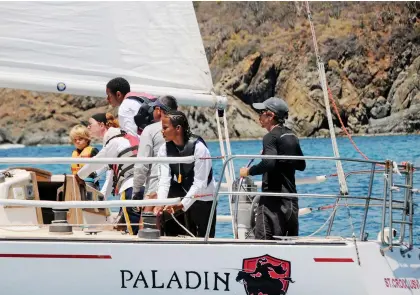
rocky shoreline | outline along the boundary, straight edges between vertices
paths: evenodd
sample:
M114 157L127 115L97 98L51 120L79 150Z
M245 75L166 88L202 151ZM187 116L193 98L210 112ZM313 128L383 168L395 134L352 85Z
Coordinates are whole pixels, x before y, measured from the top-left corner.
M29 146L38 145L65 145L69 144L68 132L72 126L81 122L85 122L93 113L109 111L115 113L117 112L105 104L102 98L98 98L94 107L85 111L75 110L66 110L68 106L58 107L57 111L51 110L49 114L43 114L38 110L34 116L22 111L10 111L13 115L13 122L9 117L4 115L5 110L16 110L16 101L11 99L2 103L2 109L0 113L0 121L4 127L0 127L0 145L9 144ZM235 110L231 107L227 110L230 141L261 139L266 132L257 122L257 115L247 105L243 106L241 101L235 99L239 107ZM414 116L414 122L418 121L417 117L420 112L420 105L418 105L385 118L370 121L367 129L375 132L355 133L348 129L352 137L365 136L383 136L398 135L419 134L419 130L406 131L410 125L410 116ZM212 110L190 107L183 109L189 116L193 132L201 135L209 141L217 141L216 121ZM38 93L22 91L18 92L27 94L24 101L29 105L33 105L32 100L36 100L41 105L48 105L54 109L55 103L60 100L56 95L46 94L45 97ZM324 128L310 136L297 132L299 138L326 138L330 137L328 129ZM0 98L15 95L16 90L0 89ZM344 132L336 126L335 131L337 137L346 137ZM293 127L293 116L288 122L289 126ZM51 103L46 103L47 99Z
M2 106L0 110L0 144L22 144L26 146L52 144L69 144L69 131L73 126L87 121L92 114L99 112L110 112L116 115L118 110L109 106L104 98L99 98L43 93L20 90L0 89L0 102ZM229 98L231 106L226 110L228 121L229 136L238 139L243 137L254 138L262 137L265 131L259 126L257 114L250 107L245 105L238 98ZM217 128L215 116L215 110L195 107L182 107L181 110L187 113L193 133L199 134L208 140L217 139Z
M266 133L259 125L257 115L251 106L253 102L260 102L272 96L283 97L290 107L288 123L300 138L329 137L323 93L320 86L310 30L305 14L299 7L300 3L256 2L195 2L194 4L214 82L216 94L228 96L229 105L226 111L230 140L258 139ZM324 63L328 85L340 117L351 136L369 136L419 133L420 127L420 17L420 5L407 2L382 4L353 2L347 3L325 3L311 4L321 56ZM0 88L0 144L22 144L26 146L42 144L69 144L68 134L72 126L87 120L93 113L109 111L116 114L117 110L108 106L105 98L52 94ZM199 134L208 140L217 140L217 127L214 110L194 107L182 107L188 115L193 132ZM343 135L339 119L332 108L333 120L337 137Z

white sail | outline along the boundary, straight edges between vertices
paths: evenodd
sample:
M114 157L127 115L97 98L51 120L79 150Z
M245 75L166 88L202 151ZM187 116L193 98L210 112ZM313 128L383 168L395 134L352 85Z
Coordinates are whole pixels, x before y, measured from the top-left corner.
M209 106L215 106L218 98L211 95L213 84L192 2L60 2L0 2L1 17L0 22L0 87L95 96L105 96L105 84L111 79L118 76L125 77L132 86L132 91L148 92L156 95L169 94L176 95L182 104Z

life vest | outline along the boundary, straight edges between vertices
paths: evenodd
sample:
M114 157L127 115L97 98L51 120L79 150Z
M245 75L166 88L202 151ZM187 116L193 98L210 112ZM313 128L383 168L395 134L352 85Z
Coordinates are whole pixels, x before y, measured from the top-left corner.
M90 158L92 153L93 147L89 146L87 146L79 153L77 149L72 152L72 157L75 158ZM83 164L71 164L71 170L73 175L77 174L77 172L85 165Z
M143 129L150 124L154 123L153 112L153 108L150 103L155 101L158 97L145 93L140 93L130 92L126 95L125 99L130 99L135 100L140 103L140 107L137 114L133 117L136 125L138 128L137 134L141 135Z
M195 163L189 163L187 164L169 164L171 172L171 181L174 181L174 178L178 180L177 182L181 185L183 190L186 192L190 189L194 181L194 171ZM190 156L194 155L197 142L201 142L207 147L206 143L201 137L193 135L184 146L183 150L179 150L173 142L166 142L167 157L183 157ZM207 185L209 185L213 178L212 168L208 176ZM181 175L181 179L179 179L179 175Z
M134 172L134 164L113 164L108 166L112 169L114 173L113 182L114 194L119 194L119 189L123 181L128 178L133 176ZM125 149L118 154L117 157L136 157L137 155L139 143L139 138L136 136L127 133L123 131L120 132L122 133L112 137L104 144L106 145L115 138L122 137L128 140L130 144L130 147Z

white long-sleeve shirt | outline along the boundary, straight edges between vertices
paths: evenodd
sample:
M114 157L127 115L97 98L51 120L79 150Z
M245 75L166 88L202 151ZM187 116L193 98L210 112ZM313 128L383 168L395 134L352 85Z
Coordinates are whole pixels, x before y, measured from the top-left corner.
M120 137L115 138L106 143L110 138L117 135L121 133L120 128L111 128L104 134L104 146L94 158L113 158L117 157L119 153L130 147L130 142L126 138ZM83 179L88 177L92 172L102 169L108 165L100 164L86 164L77 173L79 177ZM113 180L113 176L114 172L110 169L106 174L105 182L100 192L107 198L111 195ZM119 189L119 193L133 186L133 177L128 177L130 178L125 179Z
M215 190L215 186L214 177L211 181L209 185L207 185L208 177L212 167L212 163L211 159L205 160L196 159L194 167L194 180L191 187L182 201L184 212L193 204L195 200L204 201L212 201L214 196L209 196L197 198L190 198L198 194L213 194ZM166 199L168 196L171 180L170 165L162 162L159 166L159 186L157 196L158 199ZM197 142L195 147L194 156L197 158L206 157L210 157L210 153L206 146L201 142ZM158 157L167 157L166 144L163 144L159 150Z
M145 127L140 137L140 142L137 157L157 157L159 149L165 142L165 141L162 135L162 122L157 122L152 124ZM139 192L142 186L145 185L145 195L152 193L157 191L159 179L158 178L158 164L149 164L140 163L136 164L135 163L134 176L133 192Z
M133 99L127 99L125 98L119 107L118 112L118 119L121 130L125 131L126 132L135 136L139 136L138 132L138 128L136 124L135 125L134 117L138 112L141 106L141 104L137 101ZM130 94L129 92L127 95Z
M108 195L109 196L110 196L112 192L112 191L113 171L109 169L109 167L108 165L104 165L101 169L96 171L96 173L98 176L102 174L103 173L105 173L105 181L100 191L105 197L106 200Z

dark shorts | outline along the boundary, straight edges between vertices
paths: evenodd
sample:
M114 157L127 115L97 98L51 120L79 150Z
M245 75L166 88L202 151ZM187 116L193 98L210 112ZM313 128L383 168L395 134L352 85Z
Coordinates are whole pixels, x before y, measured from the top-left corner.
M205 235L210 217L212 205L213 201L202 201L196 200L188 209L185 213L183 210L179 211L174 214L176 220L189 230L195 237L205 237ZM164 213L161 220L162 222L162 234L168 236L189 235L172 217L169 213ZM178 183L172 181L168 195L171 197L183 197L187 194ZM209 237L215 237L216 215L216 209L212 217L212 223Z
M213 202L211 201L200 201L196 200L187 211L188 221L188 227L191 232L197 237L205 237L205 236L210 218L210 215ZM211 219L212 220L210 232L209 237L212 238L215 236L216 216L216 209Z
M205 237L209 220L212 205L213 201L200 201L196 200L188 209L186 212L182 211L178 211L175 217L179 223L181 223L185 227L196 237ZM162 230L165 235L168 236L189 235L172 217L169 213L164 213L163 221L165 221L162 226ZM216 218L216 209L212 217L212 221L209 238L213 238L215 236Z
M273 236L298 236L299 229L298 214L299 211L298 202L295 200L282 199L277 201L269 203L262 203L258 206L256 216L255 239L270 240L274 239Z

